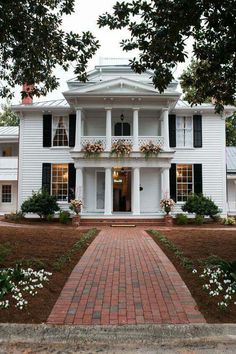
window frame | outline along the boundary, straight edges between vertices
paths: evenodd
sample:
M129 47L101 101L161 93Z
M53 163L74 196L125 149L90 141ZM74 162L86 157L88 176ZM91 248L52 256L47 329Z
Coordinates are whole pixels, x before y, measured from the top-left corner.
M69 167L68 163L52 163L51 166L51 195L57 197L57 202L61 204L67 204L68 202L68 196L69 188L68 184L69 178ZM62 165L67 166L67 172L66 193L66 199L64 200L58 199L58 195L57 194L53 194L53 184L65 184L65 182L54 182L53 179L53 167L58 165ZM57 176L58 178L58 175Z
M52 121L51 138L51 148L66 148L70 148L69 143L69 115L67 114L63 114L59 115L52 115ZM57 126L54 130L55 119L59 118L61 117L67 120L67 138L68 144L66 145L54 145L54 133L56 133Z
M184 163L180 164L176 164L176 203L179 204L183 204L187 201L186 200L178 200L178 195L179 197L178 190L178 185L180 184L184 184L188 186L191 182L192 186L192 191L189 193L194 193L194 164L188 163ZM178 182L178 166L191 166L192 168L192 180L189 184L189 182ZM187 191L187 199L189 195L190 195ZM181 198L183 199L183 197Z
M194 148L194 136L193 119L193 115L176 115L176 148L183 149L190 149ZM182 119L187 118L191 118L191 129L189 129L191 132L191 144L189 145L179 145L178 132L179 131L183 131L184 133L184 139L186 143L186 132L188 129L184 127L185 128L178 128L178 119L180 118Z
M9 204L9 205L13 203L13 185L10 183L6 184L1 184L1 203L5 205L5 204ZM3 187L6 186L10 186L11 189L10 194L11 199L10 203L9 201L3 201Z

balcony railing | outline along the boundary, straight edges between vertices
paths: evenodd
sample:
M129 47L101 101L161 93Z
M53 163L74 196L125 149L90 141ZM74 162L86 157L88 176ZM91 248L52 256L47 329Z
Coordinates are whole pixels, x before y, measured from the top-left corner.
M0 180L9 180L13 181L17 180L18 159L18 158L19 157L0 157Z
M139 148L143 145L150 143L156 144L160 145L161 148L164 148L164 137L162 136L139 136L138 139L138 144ZM91 144L98 143L98 142L102 143L105 151L106 147L106 137L104 136L82 136L81 139L81 143L82 147L87 144ZM123 143L128 144L134 145L134 140L133 136L112 136L111 141L112 144L116 143L119 141L125 142Z

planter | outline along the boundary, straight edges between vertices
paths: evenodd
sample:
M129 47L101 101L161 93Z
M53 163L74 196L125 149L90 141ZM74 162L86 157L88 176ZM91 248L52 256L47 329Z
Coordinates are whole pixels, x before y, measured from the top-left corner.
M72 217L72 225L77 227L80 226L80 220L81 218L79 214Z
M168 226L173 226L173 217L170 215L165 215L164 217L165 225Z

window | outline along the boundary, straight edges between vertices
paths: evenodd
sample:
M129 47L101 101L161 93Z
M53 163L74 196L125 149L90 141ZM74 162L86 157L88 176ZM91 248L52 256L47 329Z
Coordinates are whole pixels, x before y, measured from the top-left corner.
M68 146L68 137L69 125L69 121L68 117L63 116L59 116L57 117L53 117L53 146Z
M192 117L188 117L182 116L184 117L176 117L176 142L177 147L192 147L193 145L193 126Z
M53 164L52 167L52 195L56 196L58 201L67 201L68 199L68 164Z
M5 157L13 156L12 149L12 147L5 147L2 152L2 156Z
M10 185L2 185L2 203L11 203L12 199L12 186Z
M190 194L193 193L193 165L187 164L189 165L186 164L182 165L177 165L176 168L177 189L177 202L185 202Z

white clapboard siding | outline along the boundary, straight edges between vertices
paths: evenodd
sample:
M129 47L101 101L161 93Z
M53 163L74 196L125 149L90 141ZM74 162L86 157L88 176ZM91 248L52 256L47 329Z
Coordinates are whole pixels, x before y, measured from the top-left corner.
M174 156L173 163L179 164L186 163L192 164L197 163L202 164L203 172L203 193L213 199L223 212L226 212L226 170L225 147L225 121L218 116L214 115L203 115L202 120L203 142L203 148L183 149L176 149L176 152Z
M42 186L42 163L72 163L73 161L70 156L70 148L43 148L43 116L41 112L36 113L30 113L26 114L21 118L20 129L20 147L19 158L20 162L19 171L19 207L25 199L31 195L33 190L38 191Z

